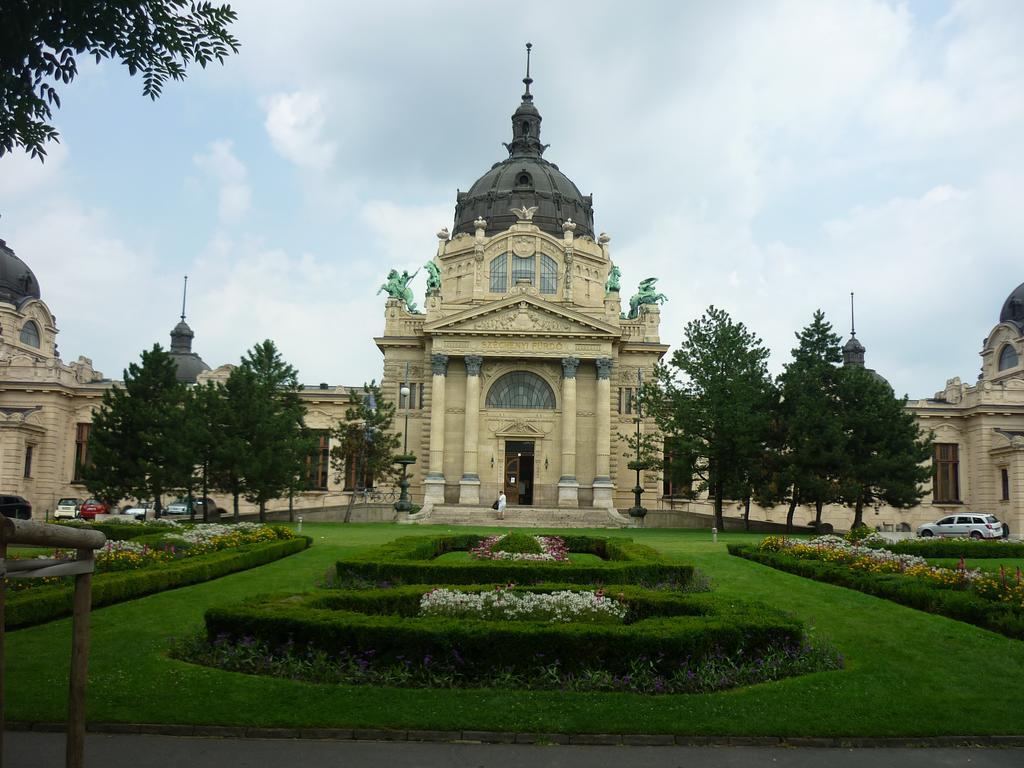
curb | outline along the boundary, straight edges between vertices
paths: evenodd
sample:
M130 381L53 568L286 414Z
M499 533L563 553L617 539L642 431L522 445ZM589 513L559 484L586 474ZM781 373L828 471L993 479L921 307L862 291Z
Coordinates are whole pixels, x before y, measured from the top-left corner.
M650 746L725 747L850 748L990 748L1024 747L1024 735L985 735L898 737L783 737L755 736L694 736L670 734L598 734L520 733L503 731L346 728L288 728L171 724L89 723L86 731L93 734L157 735L200 738L295 739L348 741L400 741L437 743L619 746L629 747ZM64 733L66 726L63 722L6 722L8 731Z

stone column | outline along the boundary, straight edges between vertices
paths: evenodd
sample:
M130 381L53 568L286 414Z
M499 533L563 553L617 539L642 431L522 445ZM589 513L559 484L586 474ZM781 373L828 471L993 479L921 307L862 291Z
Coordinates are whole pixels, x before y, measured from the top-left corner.
M443 469L446 407L445 400L445 388L448 360L448 355L434 353L431 357L432 373L432 394L431 405L429 470L424 482L424 507L429 508L436 504L443 504L445 483Z
M576 447L576 374L580 361L578 357L567 357L561 359L563 370L562 389L561 474L558 485L558 507L578 507L578 492L579 486L575 471Z
M598 358L596 361L597 375L596 404L595 412L596 450L595 476L593 486L595 507L613 508L613 500L614 486L610 477L611 412L610 397L610 377L613 365L612 358Z
M478 446L480 391L480 373L483 360L481 356L469 355L464 358L467 376L465 402L465 425L463 467L463 473L460 483L460 504L469 505L480 505L480 487L481 483L478 473Z

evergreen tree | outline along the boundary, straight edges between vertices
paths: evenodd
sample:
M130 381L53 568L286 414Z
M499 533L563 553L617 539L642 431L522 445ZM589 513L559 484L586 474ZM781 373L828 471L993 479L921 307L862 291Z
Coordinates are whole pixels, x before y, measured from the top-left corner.
M186 486L193 466L184 413L185 386L176 380L176 363L158 344L151 349L141 354L141 364L132 363L124 373L123 387L113 386L104 393L101 405L94 417L89 443L91 464L84 468L85 483L91 494L113 503L128 496L140 499L152 499L157 517L162 513L162 494Z
M781 394L778 410L780 444L778 485L779 495L788 496L787 531L792 530L795 508L800 504L814 504L816 509L815 525L820 524L823 505L838 500L838 481L845 459L845 436L838 391L841 359L840 338L825 319L824 313L819 310L814 313L812 322L797 334L798 346L792 350L792 361L786 365L778 381Z
M360 390L353 389L349 394L349 404L342 419L331 433L335 443L331 450L331 464L335 471L337 480L341 483L347 477L355 478L354 487L362 487L365 481L374 482L392 480L398 471L395 462L401 441L401 434L392 431L396 407L395 402L384 398L380 387L372 380Z
M213 382L209 382L204 386L197 386L189 391L189 408L192 425L192 433L191 437L194 459L197 465L198 475L197 482L204 500L203 511L203 522L209 522L209 510L205 501L209 496L209 490L213 481L219 443L222 438L220 432L223 427L223 416L226 395L224 386Z
M266 340L254 347L242 360L240 368L246 370L243 402L247 401L245 410L235 415L241 417L241 432L238 436L247 442L242 475L245 499L259 506L259 520L264 521L267 501L283 496L294 483L294 477L301 472L312 447L310 436L304 425L305 407L299 396L299 384L295 368L283 361L273 342Z
M750 464L764 462L765 444L771 424L771 406L775 397L766 364L769 353L760 340L741 323L734 323L726 312L711 306L700 319L687 323L682 343L669 362L656 370L656 383L646 399L650 410L664 435L677 439L684 455L702 457L694 465L700 489L707 490L713 500L716 528L724 529L723 500L730 490L752 486Z
M846 441L842 473L839 479L839 498L855 509L853 528L863 525L864 506L886 503L899 509L916 505L924 494L923 485L930 477L931 438L922 436L914 416L905 409L907 397L895 398L890 386L871 371L858 366L848 366L840 369L838 392Z
M237 366L232 370L217 399L207 400L208 416L213 424L216 439L210 449L209 476L213 486L232 497L233 518L236 523L239 519L239 501L245 490L245 479L250 447L248 437L249 410L256 399L254 373L249 367Z

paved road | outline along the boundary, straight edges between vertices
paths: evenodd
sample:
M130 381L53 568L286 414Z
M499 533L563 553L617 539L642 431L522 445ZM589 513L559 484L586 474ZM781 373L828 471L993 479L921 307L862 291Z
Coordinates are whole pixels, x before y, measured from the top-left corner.
M86 741L86 765L98 768L256 768L280 765L300 766L304 768L450 768L664 768L819 768L826 765L830 768L1020 768L1024 763L1024 748L948 748L823 749L819 748L554 746L307 740L220 739L147 735L118 735L90 734ZM10 732L5 734L5 768L34 768L64 765L64 734Z

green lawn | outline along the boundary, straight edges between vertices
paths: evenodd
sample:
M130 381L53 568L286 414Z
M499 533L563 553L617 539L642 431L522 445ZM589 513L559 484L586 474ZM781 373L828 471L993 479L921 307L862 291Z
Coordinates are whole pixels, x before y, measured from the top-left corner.
M200 630L204 609L256 593L305 590L340 556L371 548L400 535L434 535L446 529L425 526L305 524L303 532L314 537L313 548L269 565L213 581L97 610L93 613L89 689L89 721L282 726L388 727L432 729L487 729L544 732L669 732L700 735L893 736L1023 734L1024 644L962 623L927 614L844 589L807 580L727 555L726 542L759 540L759 535L721 534L716 544L705 531L652 530L593 533L629 536L700 568L720 593L757 599L796 613L845 654L847 669L712 695L651 696L486 690L423 690L323 686L246 676L193 666L166 658L167 639ZM13 721L59 721L65 716L70 619L10 633L7 639L7 717Z

